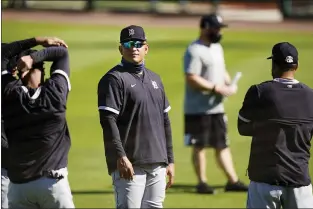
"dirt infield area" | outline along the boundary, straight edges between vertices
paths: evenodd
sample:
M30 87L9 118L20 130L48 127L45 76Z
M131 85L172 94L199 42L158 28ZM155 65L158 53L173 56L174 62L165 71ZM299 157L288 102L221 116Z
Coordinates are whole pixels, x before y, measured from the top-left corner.
M56 22L78 24L88 24L111 25L119 25L123 26L133 24L144 26L171 27L188 27L193 28L198 27L199 21L199 17L159 16L144 14L122 14L99 12L92 12L88 13L80 12L46 11L24 11L4 10L2 13L2 20L36 21L37 22ZM285 31L313 31L313 20L307 21L297 21L267 22L236 21L231 21L233 20L225 18L225 21L228 22L231 29L240 30L244 29L253 30L269 30L278 31L276 30Z

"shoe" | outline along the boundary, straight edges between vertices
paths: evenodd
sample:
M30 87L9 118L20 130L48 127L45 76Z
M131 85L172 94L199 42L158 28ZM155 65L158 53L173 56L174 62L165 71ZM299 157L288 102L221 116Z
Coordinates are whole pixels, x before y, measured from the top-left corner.
M247 186L242 182L240 180L235 183L232 183L228 182L225 187L225 192L244 192L248 191L248 186Z
M215 194L215 190L210 186L206 183L199 183L196 187L196 189L197 193L202 194Z

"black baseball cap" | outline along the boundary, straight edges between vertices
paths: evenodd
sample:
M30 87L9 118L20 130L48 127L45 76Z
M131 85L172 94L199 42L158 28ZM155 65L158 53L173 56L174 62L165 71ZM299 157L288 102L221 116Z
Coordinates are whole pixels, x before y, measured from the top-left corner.
M131 25L127 27L122 29L120 35L120 43L127 42L125 41L135 40L146 41L146 38L144 30L141 26L133 25Z
M281 64L285 64L289 65L294 64L298 64L298 52L295 46L288 42L282 42L275 44L272 49L272 56L271 56L266 59L271 59L275 62Z
M217 28L228 27L228 25L224 23L222 17L216 14L209 14L211 15L206 15L201 17L200 24L200 28L204 29L205 28Z

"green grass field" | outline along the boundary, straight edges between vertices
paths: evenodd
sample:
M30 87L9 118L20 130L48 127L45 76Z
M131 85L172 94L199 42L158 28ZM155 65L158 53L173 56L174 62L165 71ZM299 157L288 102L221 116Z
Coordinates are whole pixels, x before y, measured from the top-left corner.
M74 197L76 208L114 208L114 196L112 192L111 180L107 173L105 162L101 128L99 122L97 107L97 85L100 78L121 59L117 48L119 37L120 27L112 27L85 25L51 24L11 21L2 21L2 43L35 36L58 36L68 42L71 60L71 76L72 90L69 97L67 116L72 139L72 146L69 159L69 178ZM173 131L174 149L176 161L176 181L174 186L168 191L164 206L182 208L240 208L245 207L246 193L223 193L222 188L216 196L194 194L194 187L196 180L191 164L190 149L183 146L183 103L184 83L182 65L182 55L188 43L197 37L198 31L181 28L158 28L150 27L145 29L149 40L150 50L146 61L147 67L161 75L172 107L170 114ZM299 80L313 87L312 65L313 45L312 32L273 32L267 31L263 32L243 31L227 29L223 40L227 67L233 77L236 71L243 71L243 77L239 84L239 90L238 94L228 99L226 105L229 122L229 134L237 173L244 182L249 183L248 178L245 174L248 162L250 145L250 139L239 135L236 127L237 115L245 94L250 85L270 79L270 71L271 63L266 58L271 52L272 45L280 41L289 41L298 47L300 59L300 68L297 75ZM207 154L208 164L208 179L210 184L220 187L227 181L215 164L213 153L211 149ZM313 162L312 160L310 166L312 172Z

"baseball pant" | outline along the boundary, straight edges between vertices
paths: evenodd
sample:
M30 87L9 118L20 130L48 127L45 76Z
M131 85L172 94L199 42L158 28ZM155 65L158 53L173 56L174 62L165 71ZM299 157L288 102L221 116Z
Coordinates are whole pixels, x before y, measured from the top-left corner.
M134 166L134 170L135 174L133 179L134 180L130 181L120 178L119 172L118 170L112 173L112 176L115 194L116 208L120 209L133 208L163 208L163 203L165 198L166 178L166 168L164 165L156 164L152 164L150 165L138 166Z
M8 208L8 199L7 197L9 185L10 181L7 175L7 170L3 168L1 168L1 208Z
M67 176L67 170L68 169L64 168L53 172L63 175L63 179L57 179L49 177L42 177L36 180L25 183L20 184L10 183L8 195L9 208L71 208L75 208Z
M247 204L247 208L266 208L270 209L275 208L294 209L301 208L313 208L313 202L312 185L305 186L297 188L277 186L264 183L260 183L251 181L248 192Z

